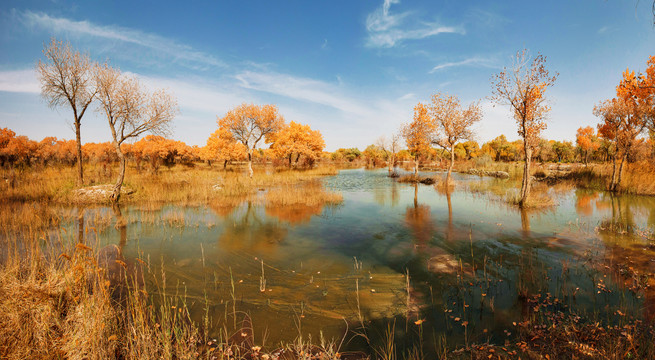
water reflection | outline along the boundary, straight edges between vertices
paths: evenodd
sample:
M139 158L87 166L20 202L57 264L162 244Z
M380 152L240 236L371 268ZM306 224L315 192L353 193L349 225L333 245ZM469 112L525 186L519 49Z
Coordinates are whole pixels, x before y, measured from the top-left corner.
M299 204L298 205L288 206L265 206L266 215L273 217L286 222L292 225L295 225L309 222L313 216L316 216L321 214L323 210L323 205L312 205L314 206Z
M435 230L435 228L430 211L430 207L426 205L418 203L418 184L414 184L414 199L413 206L407 206L405 214L405 223L412 233L415 243L415 247L419 247L424 248L430 241Z
M241 211L236 211L230 214L226 219L227 226L225 226L223 232L218 239L218 247L228 249L245 249L261 251L273 251L277 245L283 242L288 233L288 229L282 226L277 222L271 221L265 216L262 217L257 208L252 201L247 201L246 205L242 207Z
M198 317L205 313L204 297L214 318L225 319L232 306L252 314L255 326L274 330L270 341L292 340L298 334L293 320L304 314L302 329L317 336L322 329L326 337L340 337L345 329L342 318L357 324L359 315L384 329L394 319L406 320L428 319L423 328L425 338L446 336L450 344L462 344L464 330L460 321L469 321L469 338L502 342L509 337L502 331L533 315L526 299L531 295L548 292L565 300L574 312L598 314L608 320L619 303L644 319L654 319L655 284L632 291L639 282L651 283L655 278L642 275L655 273L654 250L647 238L655 222L655 199L613 195L572 189L555 193L560 206L545 211L523 210L480 192L473 196L465 188L446 189L417 184L399 184L387 177L386 171L349 170L324 181L326 187L343 192L344 204L334 209L320 201L302 206L280 192L275 207L260 199L231 201L223 199L199 208L170 207L153 213L154 221L130 208L111 210L116 219L130 217L130 224L100 235L109 241L118 242L133 259L140 250L151 257L155 272L157 259L164 259L169 283L183 286L198 308ZM597 295L598 278L603 278L611 292ZM265 270L266 292L259 291L262 258ZM175 223L159 220L174 211L183 221ZM612 279L601 277L606 265L615 270ZM488 181L454 174L458 181ZM302 196L318 190L313 184ZM492 178L495 187L508 186ZM405 284L407 270L410 274L410 285ZM410 333L399 333L398 337L413 337ZM93 218L87 209L86 220Z
M594 206L597 205L597 201L595 201L599 199L599 193L594 191L592 192L585 190L579 189L575 191L576 199L576 205L575 203L576 212L581 216L591 216L593 213Z
M400 200L399 186L396 181L392 181L389 187L377 187L373 188L373 192L374 198L377 204L381 206L385 206L389 200L389 204L393 207L397 206ZM386 198L389 194L388 199Z
M527 209L523 207L520 207L519 210L521 218L521 224L522 234L525 239L529 238L530 234L530 217L529 213Z
M119 204L114 204L112 207L112 211L116 220L115 224L115 228L119 230L120 237L119 244L119 248L122 249L127 243L127 221L122 212Z
M77 219L78 221L77 226L78 230L77 235L77 242L81 244L85 243L84 238L84 234L85 230L84 223L84 209L79 207L78 211L78 215Z

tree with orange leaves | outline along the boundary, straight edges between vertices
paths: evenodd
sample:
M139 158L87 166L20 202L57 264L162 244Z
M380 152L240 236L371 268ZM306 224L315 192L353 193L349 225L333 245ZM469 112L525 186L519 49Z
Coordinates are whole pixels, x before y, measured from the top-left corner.
M16 133L8 128L2 128L0 131L0 166L4 166L9 160L9 153L7 149L9 142L15 137Z
M451 174L455 160L455 147L457 143L463 140L469 140L473 137L472 129L473 125L481 120L482 116L482 111L477 103L471 103L466 109L462 108L460 101L457 97L439 93L432 96L432 103L429 109L430 115L432 117L436 127L432 143L441 147L450 153L450 162L447 173L446 180L446 184L450 184Z
M206 143L206 146L201 149L201 158L206 161L209 161L211 166L211 161L223 161L223 168L225 169L229 161L242 160L247 157L247 150L245 146L235 140L232 133L226 127L219 127L215 132L211 134Z
M589 154L594 152L600 147L600 143L593 127L589 126L578 128L576 135L576 142L580 150L581 155L585 166L587 166Z
M647 123L633 101L621 97L604 101L594 107L594 115L600 117L602 121L598 126L598 131L601 137L607 140L611 143L613 148L612 157L613 167L611 180L609 188L610 191L618 191L620 186L623 167L639 135L643 133L646 128Z
M539 54L531 61L527 50L517 52L514 64L510 69L506 68L492 78L492 100L501 105L508 105L511 109L518 126L518 134L523 139L524 157L525 164L519 203L520 207L526 205L530 192L531 179L530 168L533 152L539 143L541 132L547 127L546 117L551 108L546 104L545 93L548 87L553 85L559 73L552 75L546 68L546 58Z
M647 62L648 66L645 73L636 73L627 69L624 71L622 80L617 88L617 96L621 98L628 103L635 116L639 117L646 123L646 127L651 131L655 131L655 56L651 56Z
M612 155L613 163L613 170L609 190L616 191L620 188L623 166L637 141L638 137L648 129L655 130L655 56L651 56L647 63L648 67L645 74L639 73L626 69L620 82L616 89L617 97L600 103L594 109L594 115L600 117L602 121L598 126L600 136L610 142L614 150Z
M14 164L22 164L29 165L32 159L36 154L38 143L24 136L15 136L14 132L5 128L0 133L0 162L4 165L5 163Z
M310 167L321 155L325 144L322 134L317 130L312 130L309 125L303 125L292 121L287 125L285 125L271 137L272 142L271 149L277 158L288 159L288 165L290 169L292 165L292 159L296 166L301 156L305 158Z
M284 119L278 112L277 106L273 105L266 105L260 106L244 103L229 111L223 118L218 119L219 128L225 128L231 132L235 140L242 143L247 148L249 176L252 178L253 174L252 164L253 152L259 142L263 139L270 144L272 135L281 129L284 124Z
M418 175L419 161L420 157L428 153L431 148L432 135L435 129L435 125L428 113L428 107L420 102L414 107L414 114L413 121L402 126L401 133L405 140L409 152L414 157L415 165L414 174Z

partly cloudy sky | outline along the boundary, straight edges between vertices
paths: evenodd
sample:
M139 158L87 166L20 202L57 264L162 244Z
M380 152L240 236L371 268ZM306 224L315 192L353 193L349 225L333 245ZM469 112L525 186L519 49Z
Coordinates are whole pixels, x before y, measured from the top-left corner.
M36 140L49 136L72 139L71 111L67 108L50 109L42 98L34 69L51 37L67 41L99 62L108 62L126 72L138 75L152 89L165 87L177 97L181 110L174 123L174 137L191 145L203 145L216 127L216 118L242 102L277 104L286 119L308 124L323 133L329 151L342 147L366 147L379 137L396 132L402 123L411 120L413 106L438 91L456 95L464 102L480 101L485 115L477 130L478 141L487 141L503 133L511 139L517 138L515 125L507 109L489 102L491 76L510 65L516 51L524 48L547 56L548 69L561 73L555 86L549 90L551 113L546 138L573 140L577 127L597 124L591 112L595 103L611 97L624 69L644 70L647 57L655 54L655 30L649 1L561 0L537 3L522 1L411 1L407 0L281 1L218 1L200 5L186 2L144 1L31 1L4 0L0 5L0 125ZM108 125L99 113L93 112L83 118L82 135L84 142L109 141Z

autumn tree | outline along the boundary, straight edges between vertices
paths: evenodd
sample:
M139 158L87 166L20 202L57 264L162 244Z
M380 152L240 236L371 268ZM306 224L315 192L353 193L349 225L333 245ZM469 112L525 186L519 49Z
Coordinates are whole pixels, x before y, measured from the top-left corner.
M384 158L385 154L381 147L372 143L371 145L367 146L363 152L363 156L366 161L366 166L369 167L376 168L380 164L381 164Z
M401 133L406 142L407 147L415 162L414 174L418 175L419 161L420 157L424 155L430 150L431 146L432 135L435 129L435 125L433 121L431 121L428 111L428 107L419 102L414 108L414 114L413 121L404 125L401 130Z
M352 162L360 158L362 154L358 148L339 148L333 153L331 157L333 161L340 161L344 160Z
M384 152L387 161L388 169L388 173L392 174L395 163L397 154L400 149L401 145L401 133L393 133L388 140L385 136L383 136L377 139L375 144Z
M150 94L139 82L136 78L123 75L119 71L106 65L97 68L96 78L98 90L98 97L101 104L100 109L106 115L112 136L113 141L119 160L119 174L110 198L111 202L117 203L120 197L120 193L125 175L125 156L121 148L121 144L128 139L137 137L147 132L155 134L168 134L170 124L178 110L176 99L164 90L158 90Z
M15 137L16 133L8 128L2 128L0 131L0 166L4 166L9 160L9 155L8 146L10 142Z
M144 160L148 162L152 171L157 172L161 164L172 166L176 161L185 162L189 162L193 160L195 155L190 147L183 142L165 138L166 137L155 135L148 135L133 144L123 144L121 148L126 156L134 160L139 170L141 169L141 164Z
M576 135L576 143L579 149L583 161L586 167L588 162L589 155L594 152L600 147L600 143L597 136L594 128L590 126L578 128Z
M503 161L510 161L515 159L516 150L511 142L508 141L505 135L499 135L499 136L486 143L482 145L481 151L485 152L495 159L496 162Z
M225 169L229 161L241 160L247 157L247 149L242 143L238 143L234 138L233 134L226 127L219 127L207 140L206 145L201 152L201 158L207 161L211 161L215 160L223 162L223 168Z
M50 43L43 51L47 62L37 61L37 73L41 86L41 96L47 100L50 107L70 106L73 112L77 146L78 179L79 185L83 184L83 174L81 132L81 120L97 93L93 74L94 64L87 55L78 53L67 43L65 44L53 38Z
M20 164L29 165L32 158L37 153L38 143L24 136L16 136L15 132L7 128L0 129L0 164L4 166L7 162L12 165Z
M628 69L623 73L623 77L620 83L617 87L617 96L623 99L629 106L634 116L639 117L650 131L655 131L655 56L651 56L647 62L647 68L645 73L636 73Z
M600 117L602 121L598 126L598 131L600 136L610 142L613 148L611 154L613 165L612 175L609 190L612 191L618 191L620 186L624 164L628 157L639 135L643 133L647 125L639 110L635 108L635 104L631 101L622 97L618 97L610 100L603 101L594 107L594 115Z
M546 104L546 89L554 84L558 74L551 75L546 68L546 58L540 54L531 60L527 50L517 52L514 64L511 68L505 68L491 79L492 89L492 100L499 104L509 106L518 125L518 134L522 138L524 154L524 171L521 188L519 205L524 206L529 198L531 181L530 167L534 149L538 145L541 132L547 127L546 117L551 108Z
M275 157L288 160L288 167L292 168L292 162L296 165L301 157L305 157L304 158L310 166L321 156L325 144L322 134L317 130L312 130L309 125L305 125L292 121L287 125L283 125L271 138L272 142L271 149Z
M478 156L478 152L480 151L480 147L478 143L477 142L473 140L469 140L469 141L462 142L457 144L456 147L462 148L461 149L464 154L463 158L467 160L470 160Z
M463 140L469 140L473 137L472 129L473 125L481 120L482 116L482 111L477 103L472 103L466 108L462 108L459 99L455 96L438 93L433 95L429 113L433 120L436 128L432 143L441 147L450 153L450 161L447 172L446 180L446 184L450 184L451 174L455 160L455 147L457 143Z
M551 148L556 157L557 162L565 162L570 161L574 154L574 150L573 145L570 141L552 141Z
M218 125L229 130L237 141L243 144L247 148L248 162L248 169L249 175L252 179L253 174L252 163L254 150L262 139L270 143L271 135L281 129L284 124L284 119L278 112L277 106L273 105L265 105L259 106L252 104L243 103L227 113L223 118L218 119Z

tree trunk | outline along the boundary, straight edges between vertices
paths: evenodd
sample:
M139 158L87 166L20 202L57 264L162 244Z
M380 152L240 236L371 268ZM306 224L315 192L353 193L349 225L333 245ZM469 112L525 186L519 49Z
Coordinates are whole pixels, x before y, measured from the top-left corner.
M522 181L521 196L519 203L520 206L525 206L529 197L530 193L530 181L531 179L530 170L532 151L531 149L524 145L525 147L525 159L524 172Z
M455 157L454 154L454 145L450 147L450 162L447 173L446 184L449 185L451 180L451 173L454 166Z
M613 191L617 191L621 188L620 187L622 176L622 172L624 164L627 158L627 152L625 153L621 159L621 162L619 167L618 174L617 182L615 183Z
M224 160L223 170L225 171L227 166L228 160Z
M418 176L419 161L419 157L417 154L415 157L415 168L414 175L417 176Z
M393 172L393 165L394 159L392 155L389 155L388 158L388 172L391 173Z
M77 119L76 118L75 124L76 132L77 152L78 174L78 185L82 186L84 184L83 171L82 157L81 138L81 132L80 130L81 126L81 122Z
M248 169L249 177L252 178L253 176L252 159L252 150L251 148L248 152Z
M288 159L288 166L290 170L292 166L292 154L289 154Z
M616 153L613 157L612 161L613 161L612 173L611 182L609 188L610 191L615 191L616 183L617 158Z
M110 200L112 204L118 203L122 186L124 180L126 167L126 162L125 157L120 148L119 144L115 143L115 145L119 159L119 175L116 182L112 193L110 196Z

